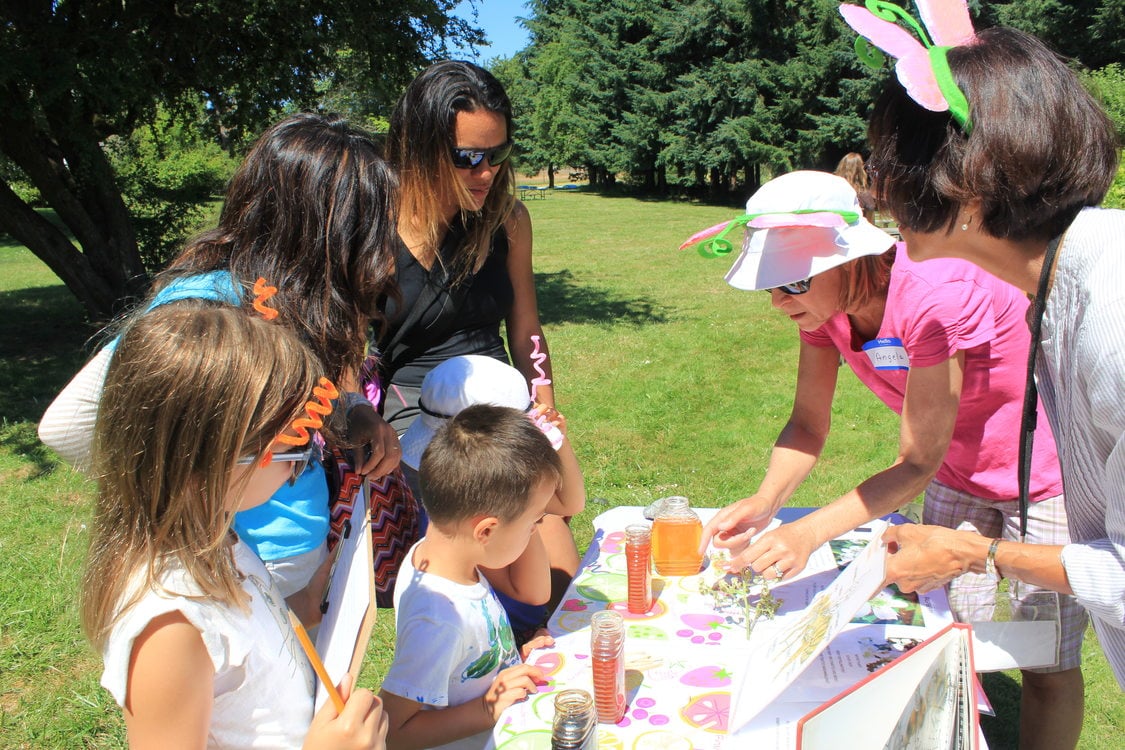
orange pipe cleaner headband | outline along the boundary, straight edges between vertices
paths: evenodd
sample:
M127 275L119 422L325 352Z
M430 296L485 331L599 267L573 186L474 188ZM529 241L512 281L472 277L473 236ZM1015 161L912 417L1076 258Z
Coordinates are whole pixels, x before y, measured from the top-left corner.
M310 438L309 429L319 430L323 425L323 418L333 411L331 401L339 397L339 392L332 382L324 377L320 377L318 386L314 387L313 392L316 401L310 400L306 402L305 409L307 416L294 419L290 427L297 435L291 435L283 433L277 437L276 441L288 445L295 446L307 444Z
M278 317L279 313L275 308L270 307L265 304L266 300L274 296L278 291L277 287L269 285L263 277L259 277L252 288L255 295L253 302L253 308L266 320L273 320Z

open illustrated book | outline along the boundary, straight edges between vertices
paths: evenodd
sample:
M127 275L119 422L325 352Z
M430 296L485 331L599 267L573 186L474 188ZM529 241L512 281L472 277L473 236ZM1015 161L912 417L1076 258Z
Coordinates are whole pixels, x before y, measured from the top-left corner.
M815 750L840 747L840 738L846 737L848 745L867 748L893 748L897 750L934 750L942 748L974 749L979 746L979 718L976 704L971 629L968 624L953 623L798 721L797 750Z
M972 662L971 629L966 626L949 626L798 720L799 746L804 749L839 747L842 736L855 747L976 748L979 736L976 680ZM861 608L884 586L886 546L881 539L887 523L879 521L870 524L870 540L832 583L815 595L800 614L771 629L768 637L757 638L736 684L732 686L730 733L735 734L782 694L840 633L844 631ZM942 744L931 728L940 725L953 742ZM885 694L893 694L903 705L896 714ZM860 736L855 725L864 724L866 741L851 742ZM929 700L940 688L943 701Z
M351 517L331 554L336 556L331 575L323 618L317 633L316 648L331 679L338 685L346 673L358 678L376 616L372 539L367 499L367 481L362 481L356 494ZM319 710L328 698L326 687L318 681L315 709Z

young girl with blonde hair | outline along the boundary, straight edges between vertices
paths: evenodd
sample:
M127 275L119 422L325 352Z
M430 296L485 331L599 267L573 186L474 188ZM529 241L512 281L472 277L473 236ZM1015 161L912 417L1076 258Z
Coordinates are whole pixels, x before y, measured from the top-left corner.
M341 686L348 703L339 716L330 703L313 718L314 674L289 624L285 602L260 559L231 531L234 512L260 504L301 470L314 449L309 427L317 427L335 388L319 375L322 365L292 331L221 303L194 299L171 303L136 316L126 324L109 365L95 427L93 460L98 486L94 531L83 583L82 614L85 631L104 659L102 682L122 707L131 748L230 747L382 748L387 724L370 691Z

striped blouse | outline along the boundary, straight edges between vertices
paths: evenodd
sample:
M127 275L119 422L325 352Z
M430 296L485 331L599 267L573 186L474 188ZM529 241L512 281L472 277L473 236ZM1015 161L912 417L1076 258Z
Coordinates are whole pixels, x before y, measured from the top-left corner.
M1101 645L1120 685L1125 690L1125 210L1087 209L1081 212L1064 236L1045 313L1036 375L1039 391L1056 440L1064 483L1067 513L1073 542L1064 548L1061 559L1075 595L1090 614Z

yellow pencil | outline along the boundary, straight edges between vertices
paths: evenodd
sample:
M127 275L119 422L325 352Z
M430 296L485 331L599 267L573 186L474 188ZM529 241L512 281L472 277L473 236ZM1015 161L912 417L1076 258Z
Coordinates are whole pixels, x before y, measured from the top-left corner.
M345 704L335 686L300 620L295 616L293 612L289 610L288 615L292 626L302 646L318 677L325 687L339 715L344 711Z

